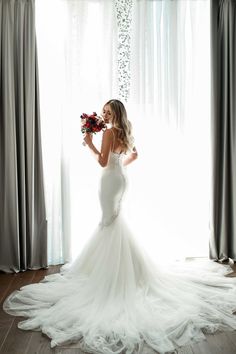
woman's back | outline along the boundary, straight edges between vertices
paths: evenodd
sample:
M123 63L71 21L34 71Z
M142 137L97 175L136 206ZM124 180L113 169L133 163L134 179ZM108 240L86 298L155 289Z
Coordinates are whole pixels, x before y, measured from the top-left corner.
M124 147L118 139L118 134L117 129L116 129L112 127L111 130L113 134L113 143L112 145L111 152L115 153L120 154L123 152L124 148Z

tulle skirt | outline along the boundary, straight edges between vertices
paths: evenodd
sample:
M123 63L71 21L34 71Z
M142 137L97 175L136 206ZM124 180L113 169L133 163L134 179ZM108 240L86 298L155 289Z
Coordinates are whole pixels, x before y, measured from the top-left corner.
M127 354L132 352L144 342L160 353L170 351L177 347L195 342L204 339L206 333L212 333L218 330L236 330L236 317L233 313L236 309L236 279L223 277L230 270L211 261L197 263L191 262L177 266L172 270L166 268L162 269L152 262L148 256L138 244L122 217L119 214L109 226L99 225L87 243L84 249L77 259L70 267L62 268L61 273L47 276L40 283L24 286L18 291L13 292L4 302L4 310L13 315L25 316L27 319L18 324L19 328L26 330L39 330L46 334L51 340L51 347L80 341L83 349L96 353L105 353L109 354L120 353L125 349Z

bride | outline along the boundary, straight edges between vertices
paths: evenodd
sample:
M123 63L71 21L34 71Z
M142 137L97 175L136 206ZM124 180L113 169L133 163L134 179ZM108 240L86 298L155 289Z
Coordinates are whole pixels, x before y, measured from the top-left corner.
M10 314L28 318L18 324L19 328L26 330L40 330L51 339L51 347L68 343L79 342L82 348L91 352L112 354L121 352L132 353L145 343L162 354L181 346L205 339L204 333L212 333L218 330L236 330L236 317L233 313L236 309L236 280L224 276L229 270L212 262L195 267L190 263L181 269L176 269L172 272L163 270L151 261L134 238L122 215L122 203L127 184L126 166L134 161L138 155L133 143L131 127L124 105L119 100L111 100L103 106L103 119L112 126L104 132L100 152L94 145L90 134L86 134L84 140L99 164L103 167L100 182L99 195L102 212L101 221L79 256L69 268L62 267L60 274L46 276L40 283L25 286L11 294L4 302L4 310Z

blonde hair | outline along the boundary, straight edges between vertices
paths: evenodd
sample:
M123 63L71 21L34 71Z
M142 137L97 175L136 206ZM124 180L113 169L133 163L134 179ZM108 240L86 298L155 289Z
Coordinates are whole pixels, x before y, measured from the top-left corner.
M112 125L116 130L117 132L117 138L125 152L126 152L133 149L134 145L134 140L132 134L132 127L131 123L128 119L126 110L124 104L120 101L116 99L111 99L103 106L105 107L106 105L110 105L113 114Z

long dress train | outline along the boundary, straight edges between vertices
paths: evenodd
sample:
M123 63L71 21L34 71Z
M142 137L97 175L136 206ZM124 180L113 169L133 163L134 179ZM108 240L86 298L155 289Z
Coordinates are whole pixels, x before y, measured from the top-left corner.
M149 258L134 239L122 215L121 206L127 183L126 171L122 163L122 154L111 153L108 165L102 172L99 195L102 211L101 221L80 255L70 267L58 274L46 276L40 283L25 286L11 294L4 302L4 310L10 314L28 317L18 324L19 328L26 330L40 330L51 339L51 347L79 341L84 348L94 353L131 353L144 342L160 353L170 351L177 347L204 339L204 332L212 333L219 329L224 330L236 330L236 317L233 313L236 309L236 279L224 277L218 266L209 261L209 265L198 268L188 267L173 273L159 269Z

